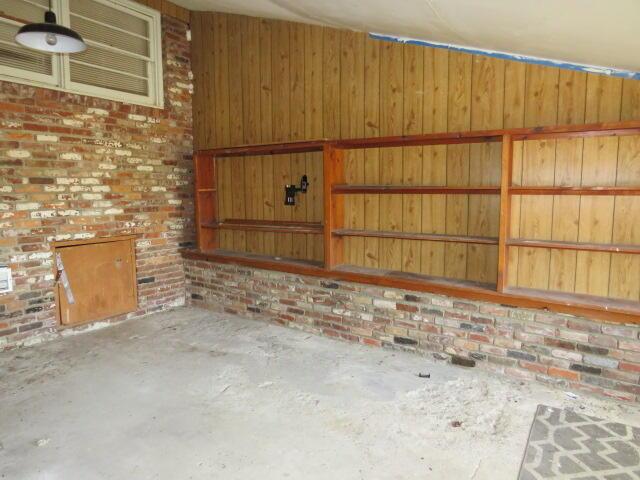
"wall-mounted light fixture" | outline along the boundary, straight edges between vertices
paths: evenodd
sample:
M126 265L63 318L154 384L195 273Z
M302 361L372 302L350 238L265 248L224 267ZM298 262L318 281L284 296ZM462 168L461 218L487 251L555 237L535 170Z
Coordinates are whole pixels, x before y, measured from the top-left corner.
M301 178L300 186L292 185L288 185L290 184L285 185L285 205L295 205L295 195L297 192L306 193L308 188L309 183L308 182L307 175L303 175Z
M45 12L44 23L38 23L26 24L20 28L15 37L15 41L19 44L28 48L53 53L77 53L86 50L87 45L79 34L72 30L56 23L56 14L51 10L51 0L49 3L49 10Z

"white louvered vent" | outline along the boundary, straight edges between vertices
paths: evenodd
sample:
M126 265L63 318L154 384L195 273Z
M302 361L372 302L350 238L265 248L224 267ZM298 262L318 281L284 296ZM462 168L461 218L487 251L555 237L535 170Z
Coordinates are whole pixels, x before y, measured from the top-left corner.
M70 92L153 106L163 106L160 13L129 0L54 0L51 5L58 18L58 22L75 30L83 37L88 46L85 52L69 55L52 55L27 49L16 44L13 37L23 22L41 22L50 0L0 0L0 78L38 85L50 85Z
M49 0L0 0L0 63L3 73L19 78L26 76L46 84L56 84L58 80L52 55L27 49L16 44L14 40L15 35L22 24L19 20L25 20L29 22L42 22Z

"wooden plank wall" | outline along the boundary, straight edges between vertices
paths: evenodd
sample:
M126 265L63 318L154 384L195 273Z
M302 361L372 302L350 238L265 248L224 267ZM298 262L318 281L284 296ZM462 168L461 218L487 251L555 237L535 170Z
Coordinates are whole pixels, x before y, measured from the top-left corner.
M318 138L340 138L640 119L640 88L638 82L437 49L372 40L366 34L292 23L224 14L192 12L195 148ZM322 221L321 156L316 153L255 158L232 158L219 161L221 217ZM346 228L487 236L498 236L498 195L367 195L350 195L346 200ZM498 185L500 177L500 144L373 149L346 154L347 183L394 183L440 185ZM518 142L515 147L514 182L525 185L563 185L640 184L640 139L633 138ZM640 243L640 222L624 222L624 218L640 219L639 198L547 197L514 197L512 236L573 241ZM516 286L602 294L638 300L640 296L640 258L624 255L513 248L510 257L510 284ZM497 247L394 239L350 238L346 239L346 259L351 264L486 282L496 281ZM220 241L223 248L321 260L322 236L224 232ZM308 173L312 187L294 208L283 206L283 184L299 182L301 173ZM631 278L625 274L629 265L633 266Z
M514 183L529 186L545 185L604 186L640 185L640 136L611 137L549 141L517 142L514 170ZM640 244L640 198L628 196L607 197L589 196L515 196L513 205L511 236L516 237L575 242L627 244ZM522 287L611 297L640 301L640 257L636 255L525 248L513 248L510 258L510 284ZM557 72L547 71L532 80L532 95L549 95L558 98L556 111L550 107L537 110L525 119L525 126L533 126L545 122L564 124L640 119L640 82L561 70Z

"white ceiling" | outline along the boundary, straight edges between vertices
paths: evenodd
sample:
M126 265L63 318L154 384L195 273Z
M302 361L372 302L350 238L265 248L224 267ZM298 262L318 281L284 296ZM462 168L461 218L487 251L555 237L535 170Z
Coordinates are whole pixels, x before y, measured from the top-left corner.
M572 63L640 72L640 0L171 0L175 3L192 10L218 11L304 22L454 45Z

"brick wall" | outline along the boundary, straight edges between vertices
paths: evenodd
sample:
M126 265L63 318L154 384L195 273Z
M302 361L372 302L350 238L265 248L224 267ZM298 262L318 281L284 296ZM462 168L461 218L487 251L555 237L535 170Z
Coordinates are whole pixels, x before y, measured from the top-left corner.
M373 346L389 346L413 351L432 352L434 357L457 364L483 368L526 380L538 381L568 390L589 392L628 401L640 400L640 327L591 321L572 316L471 301L435 295L381 288L345 282L333 282L318 278L187 259L185 265L189 300L193 305L264 319L309 332Z
M49 242L55 240L79 239L130 233L139 234L136 244L139 310L129 317L184 303L184 273L178 248L193 239L191 170L192 134L190 46L186 36L188 25L169 16L163 16L163 41L165 108L161 110L0 81L0 263L10 263L15 281L15 293L0 296L0 350L21 344L56 330L52 257Z

